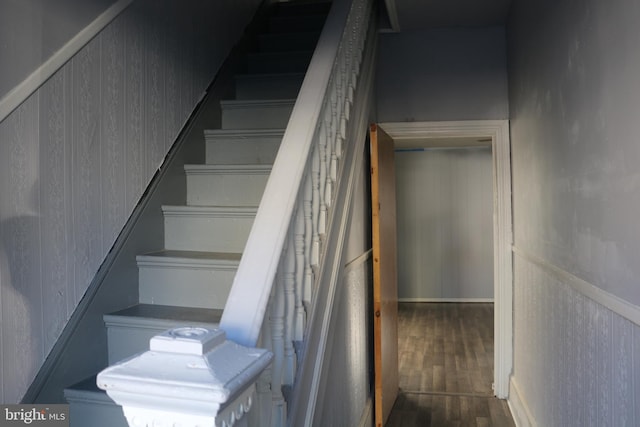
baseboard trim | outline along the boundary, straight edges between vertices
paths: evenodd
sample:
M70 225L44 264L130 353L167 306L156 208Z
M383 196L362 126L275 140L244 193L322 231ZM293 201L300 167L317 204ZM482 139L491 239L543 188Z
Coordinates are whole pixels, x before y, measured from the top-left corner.
M509 397L507 402L512 414L515 423L517 427L538 427L534 420L528 407L523 399L519 389L513 377L510 377L510 390Z
M398 298L398 302L415 303L494 303L494 298Z
M567 284L579 293L639 326L640 326L640 307L630 303L590 283L551 263L529 252L514 245L512 248L513 253L525 261L537 266L563 283Z
M88 25L78 33L61 48L35 70L27 77L0 100L0 123L8 116L55 73L113 20L123 12L134 0L119 0L107 9Z

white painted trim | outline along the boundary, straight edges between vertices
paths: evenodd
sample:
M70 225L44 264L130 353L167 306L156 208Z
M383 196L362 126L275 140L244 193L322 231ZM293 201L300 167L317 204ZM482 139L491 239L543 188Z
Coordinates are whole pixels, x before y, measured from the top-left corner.
M507 403L509 407L514 421L517 427L535 427L537 426L526 403L523 399L518 386L513 377L511 378L510 387L511 392Z
M400 27L397 9L396 4L396 0L386 0L384 1L386 8L387 14L390 22L392 31L395 32L400 32Z
M523 249L519 248L514 245L513 250L514 254L526 261L534 264L553 276L560 281L571 286L574 290L615 313L620 316L632 322L636 325L640 326L640 306L632 304L592 284L549 262Z
M493 303L495 299L491 298L398 298L398 302L417 303L480 303Z
M370 249L365 252L352 260L351 260L345 264L345 271L349 271L354 268L359 266L367 261L372 258L372 253L373 253L372 249Z
M511 198L511 169L509 127L509 120L481 120L475 121L409 122L381 123L380 126L396 141L421 138L466 137L489 137L492 141L493 174L494 232L494 296L495 300L494 325L495 352L494 357L494 380L496 396L503 399L509 397L509 381L513 364L513 304L512 297L513 293L512 246L513 240Z
M44 83L103 29L132 3L134 0L119 0L111 6L77 34L27 77L0 100L0 123L7 117Z

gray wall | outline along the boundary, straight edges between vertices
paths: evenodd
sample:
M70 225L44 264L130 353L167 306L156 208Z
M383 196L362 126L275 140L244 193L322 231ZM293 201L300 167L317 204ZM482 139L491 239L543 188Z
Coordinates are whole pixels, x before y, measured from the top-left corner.
M403 301L464 300L493 300L493 213L492 164L491 147L479 148L456 149L396 150L397 223L398 255L398 298Z
M0 69L0 99L35 70L80 31L117 0L54 0L0 0L0 64L4 64Z
M640 425L640 326L640 288L637 281L640 276L640 228L637 221L640 210L640 119L640 57L638 53L640 4L633 0L538 1L515 0L509 27L509 67L515 239L515 279L514 300L515 322L515 361L512 381L538 426Z
M344 255L345 269L337 291L331 328L334 332L329 335L327 356L323 370L328 373L323 378L316 411L319 426L358 426L362 416L373 407L368 405L371 396L372 342L370 315L372 311L372 275L370 205L370 178L368 164L368 143L367 143L357 187L355 189L347 244Z
M439 29L380 35L376 89L378 122L400 121L432 121L447 120L508 119L508 107L505 32L503 27Z
M252 16L259 2L255 0L216 2L202 0L190 2L167 1L137 0L48 81L0 124L0 401L10 403L20 400L71 316L126 221L186 119ZM136 289L121 297L123 302L135 302ZM148 235L150 243L161 241L161 235ZM94 348L89 346L86 353L91 355Z

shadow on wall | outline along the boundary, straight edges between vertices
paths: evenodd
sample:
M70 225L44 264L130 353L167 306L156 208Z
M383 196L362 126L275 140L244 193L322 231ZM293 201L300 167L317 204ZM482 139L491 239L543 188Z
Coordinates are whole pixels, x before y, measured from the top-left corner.
M19 403L29 383L23 383L26 379L30 382L37 371L43 357L42 342L39 338L42 334L42 305L41 282L38 264L29 259L29 234L39 229L39 216L34 212L27 210L23 215L4 218L0 216L0 360L0 402L9 403ZM35 206L36 189L39 185L37 180L31 189L29 197L22 206Z

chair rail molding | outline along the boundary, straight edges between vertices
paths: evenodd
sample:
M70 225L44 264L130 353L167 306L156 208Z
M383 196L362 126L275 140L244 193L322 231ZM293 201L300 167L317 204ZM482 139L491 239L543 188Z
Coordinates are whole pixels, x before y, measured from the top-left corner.
M495 306L494 323L495 343L494 364L494 392L497 397L504 399L509 398L509 386L513 365L513 255L512 251L513 237L510 146L509 127L509 120L474 120L470 121L398 122L379 123L381 127L393 138L396 144L406 141L439 138L458 138L473 137L486 138L492 147L494 230L494 292Z

